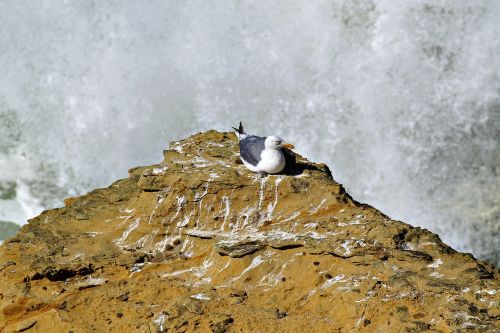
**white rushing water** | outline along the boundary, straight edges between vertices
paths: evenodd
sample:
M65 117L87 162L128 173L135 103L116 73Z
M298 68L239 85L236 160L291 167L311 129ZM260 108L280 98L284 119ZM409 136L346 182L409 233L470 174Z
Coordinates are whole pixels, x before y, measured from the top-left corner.
M129 167L159 162L168 142L207 129L227 130L242 119L248 130L262 135L276 133L295 144L298 152L313 160L327 162L336 177L357 200L370 203L394 218L433 230L455 248L498 263L500 258L500 150L500 4L499 0L297 1L92 1L0 1L0 68L0 219L22 223L43 209L62 205L62 199L125 177Z

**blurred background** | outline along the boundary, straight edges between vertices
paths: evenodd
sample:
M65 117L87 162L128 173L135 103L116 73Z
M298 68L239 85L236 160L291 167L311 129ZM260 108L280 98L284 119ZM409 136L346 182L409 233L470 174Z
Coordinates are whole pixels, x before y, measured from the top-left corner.
M262 135L278 134L296 145L296 151L314 161L328 163L336 180L342 183L355 199L375 206L393 218L435 231L449 245L499 265L500 259L500 2L496 0L413 0L251 1L125 1L0 0L0 205L0 221L22 224L45 209L62 206L64 198L104 186L127 175L127 168L159 162L169 142L206 129L228 130L241 119L249 132ZM16 225L0 222L0 240L17 229Z

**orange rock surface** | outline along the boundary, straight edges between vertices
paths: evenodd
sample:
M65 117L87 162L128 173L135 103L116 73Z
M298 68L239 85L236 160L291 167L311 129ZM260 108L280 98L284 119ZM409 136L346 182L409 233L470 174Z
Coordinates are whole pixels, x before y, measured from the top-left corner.
M260 176L247 171L239 161L237 141L233 134L209 131L172 144L161 164L131 169L129 177L79 197L66 199L66 207L43 212L0 247L0 332L354 332L500 332L500 274L498 269L467 254L457 252L441 242L438 235L391 219L376 209L354 201L334 179L326 165L313 163L287 151L288 165L283 175Z

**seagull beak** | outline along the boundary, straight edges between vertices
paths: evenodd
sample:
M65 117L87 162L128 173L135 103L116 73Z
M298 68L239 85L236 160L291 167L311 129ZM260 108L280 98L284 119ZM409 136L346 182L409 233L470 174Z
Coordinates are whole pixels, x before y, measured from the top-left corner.
M281 145L281 147L289 149L293 149L295 148L293 144L287 143L285 143Z

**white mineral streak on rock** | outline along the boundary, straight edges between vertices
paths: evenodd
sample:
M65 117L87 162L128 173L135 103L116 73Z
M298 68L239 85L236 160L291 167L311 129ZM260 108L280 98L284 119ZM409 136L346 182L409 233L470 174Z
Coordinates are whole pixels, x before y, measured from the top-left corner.
M294 219L298 217L301 213L300 211L297 211L291 214L286 218L285 219L280 221L280 223L281 223L287 222Z
M187 268L189 269L186 269L170 272L162 274L161 277L173 277L184 274L185 273L191 272L192 268Z
M214 272L214 276L215 276L221 273L226 269L229 267L231 262L228 259L226 263L223 267L217 267L217 270L215 274Z
M353 240L354 240L354 241L357 246L364 247L366 246L366 243L365 243L363 238L361 239L350 238Z
M313 239L326 239L326 236L323 235L316 232L309 232L304 235Z
M233 168L233 165L230 164L222 160L218 160L217 162L219 162L217 163L227 168Z
M304 173L294 176L296 178L308 178L309 176L308 174Z
M212 278L210 277L206 277L196 281L193 285L193 287L198 287L204 285L210 284L212 282Z
M165 172L165 171L169 169L168 168L167 166L161 166L163 167L158 167L153 169L152 172L155 175L161 174Z
M165 235L161 241L157 243L154 249L153 248L153 252L164 252L169 244L171 243L171 236L165 233Z
M195 237L204 238L212 238L218 234L223 234L213 230L208 230L192 229L188 229L186 232L187 235Z
M193 215L196 215L195 211L196 209L196 205L193 205L193 207L189 214L183 216L183 218L177 222L176 227L176 231L173 233L177 232L179 235L180 233L180 229L181 229L188 225ZM180 210L187 202L187 200L184 196L181 198L184 198L183 202L179 207L176 213L172 219L171 220L171 221L175 219L175 217L177 217ZM179 204L179 200L178 198L178 202Z
M421 248L427 246L434 246L437 244L434 242L420 242L422 243L418 243L418 248Z
M260 216L259 221L259 225L263 223L264 221L269 220L272 216L277 205L279 196L278 191L279 185L283 179L282 176L277 176L275 180L275 183L274 198L273 202L268 204L267 211ZM259 201L259 206L260 207L261 204ZM259 213L260 212L260 208L259 209Z
M258 206L257 208L260 213L262 205L262 204L264 197L264 193L265 185L267 181L268 177L261 177L259 181L260 186L259 191L259 197Z
M223 222L221 226L220 230L224 230L224 228L227 222L230 212L231 206L231 202L229 198L230 197L224 196L222 198L222 204L226 205L225 206L224 211L224 217Z
M183 195L181 196L177 196L177 207L176 212L172 218L171 217L171 222L177 217L180 212L180 211L182 208L187 202L187 198Z
M302 240L312 239L319 240L327 238L323 235L315 232L308 232L301 234L279 230L275 230L263 232L248 229L243 233L223 232L219 230L211 230L189 229L184 232L189 236L201 238L219 238L219 243L223 243L227 246L234 245L244 241L259 241L266 245L275 246L279 246L279 242L295 241L302 245Z
M252 261L249 266L240 273L241 274L235 277L230 280L230 283L232 283L238 280L245 274L251 270L257 267L261 264L266 261L262 259L261 255L257 255L259 256L254 257Z
M320 204L316 207L314 207L310 209L310 213L315 214L313 213L317 213L322 206L326 201L326 199L323 199Z
M180 251L187 257L189 257L189 253L192 253L192 251L194 247L194 242L190 239L186 237L184 240Z
M221 177L215 172L213 172L209 174L210 178L209 176L209 181L215 180L216 179Z
M325 281L320 287L322 290L326 289L337 283L345 282L348 280L342 280L345 276L346 275L343 274L332 277L332 278Z
M200 226L200 220L202 213L202 204L204 199L208 192L209 185L208 181L205 185L205 189L201 194L197 193L196 194L194 198L194 201L197 202L198 206L198 211L196 223L197 226Z
M375 293L375 291L371 290L369 291L368 291L366 295L363 299L357 300L354 302L358 303L367 301L368 299L372 297Z
M85 232L84 234L88 235L92 237L94 237L99 234L103 234L103 232L99 232L96 231L92 232Z
M164 197L160 197L157 202L157 203L152 211L148 220L148 224L151 224L153 217L156 211L161 204L164 200Z
M191 295L190 297L194 299L201 300L210 300L211 298L202 293L198 293L200 294Z
M443 262L442 260L438 258L439 259L434 260L434 262L430 264L427 265L427 267L432 268L438 268Z
M212 267L215 261L215 251L212 251L210 255L206 258L200 266L197 266L186 269L170 272L162 274L161 277L173 277L187 273L190 273L201 280L197 281L198 285L202 284L206 282L208 283L211 281L211 277L208 277L208 279L200 279L207 274L208 270Z
M479 322L480 320L480 318L476 316L472 316L467 313L462 311L459 311L454 313L454 318L460 319L464 322L461 325L462 328L471 328L477 326L477 323L472 322L471 319L472 319Z
M354 219L351 221L346 223L342 222L337 223L337 226L341 226L358 225L364 225L369 223L369 221L362 221L365 220L365 216L360 214L358 215L356 215ZM340 211L341 213L344 209Z
M95 278L91 276L89 276L84 282L86 286L97 286L102 285L108 281L104 278Z
M133 230L134 230L138 227L141 220L142 219L138 218L134 220L123 233L121 238L117 239L115 242L115 244L119 245L123 245L124 242Z
M226 147L225 145L220 143L214 142L209 142L208 144L209 146L222 147Z
M366 318L365 316L361 316L356 323L355 326L358 327Z
M194 163L192 164L196 167L201 167L212 166L215 164L213 163L208 161L200 156L195 156L194 158L188 161L189 162Z
M156 319L153 320L153 322L158 328L158 332L164 332L164 328L163 326L167 318L168 317L164 314L162 313L158 315Z
M177 223L177 225L179 228L183 228L188 225L193 214L193 211L191 211L188 215L184 216L184 218Z
M490 290L480 290L476 291L476 294L480 294L485 293L490 295L494 295L499 291L497 290L494 289Z
M172 145L171 149L177 151L179 153L183 153L183 149L182 149L186 144L187 143L181 144L180 142L176 142Z
M235 225L233 225L232 230L234 232L243 228L248 224L249 219L255 211L255 207L246 207L242 209L241 210L238 216L237 221Z
M195 157L189 160L180 160L178 159L172 160L173 163L178 164L184 165L185 164L191 165L196 168L202 168L213 167L219 165L229 168L233 167L232 166L226 162L221 160L218 160L214 162L211 162L199 156L195 156Z
M205 213L206 215L210 215L213 210L214 202L216 199L216 197L214 196L212 196L212 200L204 205L205 207ZM222 202L222 201L223 200L219 201Z
M414 246L412 245L414 244L409 243L405 243L401 245L401 248L404 250L415 250Z
M292 257L292 258L286 261L280 266L274 267L271 271L271 272L264 276L263 276L259 282L260 285L273 286L274 286L281 281L282 275L286 267L290 264L296 260L296 257ZM278 268L279 270L280 271L276 272Z
M109 281L106 279L101 277L99 278L95 278L91 276L89 276L84 279L80 281L77 281L74 286L78 288L86 288L91 287L100 286L104 284Z
M132 244L134 248L139 249L140 249L144 248L149 241L154 238L154 237L158 231L157 229L156 231L150 234L147 234L138 239L137 241Z
M214 263L215 259L214 256L216 255L215 251L212 250L209 256L205 258L201 266L195 267L192 270L192 274L199 278L203 277Z
M284 231L280 230L273 230L271 231L262 233L258 233L258 235L263 239L276 240L281 240L285 241L290 240L297 240L302 237L306 237L309 236L309 233L302 235L297 234Z
M208 192L209 184L208 182L204 184L204 188L203 192L200 193L196 192L194 197L193 200L193 201L197 202L201 202Z
M349 246L350 242L349 240L345 240L343 244L342 242L342 249L343 247L345 251L344 254L346 256L347 256L351 254L351 251Z
M119 216L118 219L124 219L123 221L119 223L115 228L114 226L114 230L117 229L118 229L124 224L132 217L133 217L133 214L126 216Z
M139 272L143 269L141 268L146 264L144 263L134 263L131 268L130 271L130 272L134 273Z
M437 272L431 272L433 273L429 274L429 276L437 278L442 278L444 275Z

